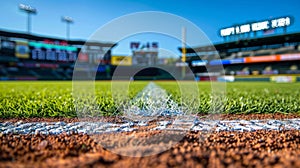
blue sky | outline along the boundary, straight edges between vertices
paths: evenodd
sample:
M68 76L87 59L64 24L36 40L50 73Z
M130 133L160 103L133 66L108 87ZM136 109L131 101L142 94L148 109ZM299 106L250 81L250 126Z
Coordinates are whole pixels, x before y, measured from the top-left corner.
M65 36L65 24L61 22L61 16L71 16L75 22L71 27L71 39L87 39L99 28L112 20L125 15L136 12L151 11L157 11L166 12L180 16L190 21L202 30L213 43L218 43L224 41L218 34L218 30L223 27L227 27L236 24L244 23L248 21L256 21L283 16L290 15L295 18L294 24L288 28L288 32L300 32L300 4L299 0L265 0L261 1L253 0L249 1L223 0L197 0L193 1L181 0L108 0L18 0L9 0L7 1L2 1L0 7L0 29L19 31L26 31L26 15L18 10L18 3L30 4L33 7L37 8L38 14L32 17L32 33L64 38ZM169 38L153 36L155 37L149 40L149 34L144 37L140 35L130 37L119 42L118 46L112 53L117 54L126 55L130 54L129 45L129 41L139 41L143 42L152 41L158 41L161 48L172 51L175 55L178 54L177 47L180 46L180 41ZM158 16L157 21L161 20ZM123 29L120 26L120 31Z

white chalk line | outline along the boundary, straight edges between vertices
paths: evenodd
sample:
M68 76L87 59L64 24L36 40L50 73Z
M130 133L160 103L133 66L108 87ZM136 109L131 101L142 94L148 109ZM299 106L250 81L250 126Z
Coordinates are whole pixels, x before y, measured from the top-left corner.
M20 121L15 123L9 122L4 122L0 123L0 134L36 134L55 135L65 133L69 134L73 133L94 134L110 133L125 132L131 132L137 130L137 126L138 127L148 126L149 124L145 122L126 122L121 124L117 124L108 122L74 122L70 123L62 122L24 122ZM191 127L169 127L174 123L170 120L158 121L156 123L156 127L150 130L174 130L197 131L235 131L242 132L246 131L271 130L300 130L300 118L293 119L277 120L272 119L268 120L199 120L195 119ZM178 123L183 122L178 120Z

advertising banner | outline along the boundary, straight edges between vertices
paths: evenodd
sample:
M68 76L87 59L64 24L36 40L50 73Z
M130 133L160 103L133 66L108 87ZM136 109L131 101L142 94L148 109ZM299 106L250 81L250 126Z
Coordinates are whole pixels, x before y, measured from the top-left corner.
M272 82L281 83L291 83L296 82L296 76L273 76L270 78Z
M228 64L229 63L229 60L213 60L208 63L211 65L223 65L221 64L225 65L223 64ZM227 62L228 62L228 63L227 63Z
M263 62L267 62L280 61L280 57L277 55L274 55L270 56L264 56L250 57L246 57L245 59L245 63L252 63Z
M209 65L210 64L211 65L219 65L224 64L222 65L235 64L244 63L244 58L236 58L238 59L224 60L214 60L210 61Z
M89 58L87 53L84 53L80 52L78 56L78 61L83 62L88 62Z
M236 58L238 59L233 59L229 60L230 64L235 64L244 63L245 62L244 58Z
M30 55L29 57L29 50L28 43L26 42L21 42L17 41L16 43L15 52L16 57L20 58L29 59Z
M207 65L208 60L207 62L207 60L194 60L196 61L192 61L191 64L193 67L198 66L203 66Z
M112 56L111 59L111 64L114 65L129 66L133 65L132 64L132 57L126 56Z
M280 60L283 61L296 60L300 60L300 54L298 53L294 54L286 54L280 55Z
M217 78L217 81L222 82L234 82L235 78L234 76L221 76Z
M226 65L231 64L248 63L253 63L268 62L285 61L300 60L300 53L296 53L292 54L284 54L278 55L260 56L256 56L241 58L226 60L213 60L208 63L211 65Z

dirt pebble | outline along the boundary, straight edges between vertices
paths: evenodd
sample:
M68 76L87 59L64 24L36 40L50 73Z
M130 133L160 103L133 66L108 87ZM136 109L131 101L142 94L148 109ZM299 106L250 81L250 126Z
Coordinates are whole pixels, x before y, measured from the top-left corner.
M216 132L205 134L202 132L188 132L181 141L170 149L159 154L145 157L131 157L118 155L105 149L90 136L81 134L75 134L69 135L65 134L57 135L2 135L0 138L0 167L121 167L129 167L133 168L138 167L286 167L300 167L300 131L295 130L273 131L260 130L253 132ZM115 143L120 143L120 137L131 133L118 133L110 136L114 136ZM134 152L129 144L128 146L121 145L120 149L129 153ZM146 143L145 147L156 149L161 145L164 145L170 142L155 142L160 145L152 146ZM145 134L149 136L154 136L161 132L155 131L151 132L140 132L137 136L141 136L140 134ZM104 138L110 135L104 135L98 138Z

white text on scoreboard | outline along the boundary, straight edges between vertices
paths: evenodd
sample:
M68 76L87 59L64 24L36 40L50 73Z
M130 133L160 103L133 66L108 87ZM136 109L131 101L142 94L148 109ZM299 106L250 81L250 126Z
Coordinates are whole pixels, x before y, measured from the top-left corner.
M257 22L245 24L232 26L233 27L224 28L220 30L220 34L222 37L240 34L266 30L273 29L277 28L290 26L292 21L291 17L282 17L276 19L268 20Z

